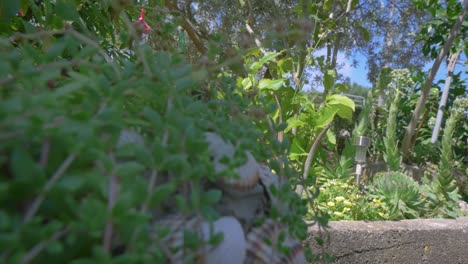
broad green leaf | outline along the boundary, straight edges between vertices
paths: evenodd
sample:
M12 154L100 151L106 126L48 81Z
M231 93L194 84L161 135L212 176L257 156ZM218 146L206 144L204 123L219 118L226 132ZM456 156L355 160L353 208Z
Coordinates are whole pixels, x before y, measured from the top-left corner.
M323 83L324 87L327 91L331 91L331 90L333 87L336 76L336 71L334 70L327 70L324 75Z
M263 89L276 90L280 89L283 85L285 80L283 79L278 79L274 80L268 79L261 79L259 83L258 87L261 91Z
M268 53L261 59L257 62L253 63L250 67L250 69L252 73L256 73L264 64L274 59L280 55L282 53L280 52L271 52L273 53Z
M323 128L333 121L334 118L338 111L338 108L336 107L334 108L326 107L320 110L318 118L316 121L316 127L319 128Z
M334 95L328 96L326 100L326 104L329 105L342 105L350 108L354 111L355 110L355 106L354 101L353 101L349 98L343 95L335 94Z

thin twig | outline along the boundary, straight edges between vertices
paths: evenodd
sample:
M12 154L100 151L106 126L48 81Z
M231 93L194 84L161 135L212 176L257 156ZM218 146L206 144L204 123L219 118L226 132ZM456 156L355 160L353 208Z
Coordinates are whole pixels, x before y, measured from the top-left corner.
M50 190L63 175L72 163L76 157L76 154L70 154L64 161L58 169L45 185L43 191L36 198L25 214L24 221L27 224L36 213L45 198L46 195Z
M41 150L41 154L39 164L41 168L45 168L47 165L49 156L50 148L50 142L51 141L47 140L42 144Z
M118 187L118 179L114 171L112 171L109 178L108 191L108 202L107 209L109 214L111 215L117 198ZM113 225L111 220L108 220L106 224L106 225L103 237L103 247L106 252L110 252L111 246L113 229Z
M37 244L30 250L28 252L22 259L22 263L28 263L31 261L48 246L48 244L59 239L69 232L69 231L70 230L67 228L60 230L53 234L49 239L41 241L41 242Z

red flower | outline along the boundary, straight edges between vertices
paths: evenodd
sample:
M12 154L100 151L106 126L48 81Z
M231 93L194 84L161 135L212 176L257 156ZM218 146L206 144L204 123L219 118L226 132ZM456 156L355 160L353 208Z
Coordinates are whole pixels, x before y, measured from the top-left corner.
M139 33L147 34L151 29L151 28L146 22L144 18L145 10L143 9L141 9L140 18L139 16L138 21L134 22L134 25Z

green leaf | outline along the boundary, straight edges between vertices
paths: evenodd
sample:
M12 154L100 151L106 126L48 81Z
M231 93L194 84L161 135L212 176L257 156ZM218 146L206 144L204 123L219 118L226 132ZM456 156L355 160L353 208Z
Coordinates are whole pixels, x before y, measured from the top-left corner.
M136 162L132 161L128 162L126 162L118 165L117 168L117 174L120 176L135 176L142 173L144 169L144 166Z
M332 6L334 1L332 0L325 0L323 5L323 9L324 11L328 11Z
M336 76L336 71L334 70L327 70L324 75L323 83L324 87L327 91L331 91L331 90L333 87Z
M323 128L333 121L334 118L338 111L338 108L334 108L326 107L320 110L318 118L315 122L316 122L316 127L319 128Z
M16 0L3 0L1 1L0 2L0 20L6 22L10 22L11 19L16 15L19 10L20 6L20 1Z
M38 165L34 161L29 152L24 149L20 147L16 147L13 151L11 158L11 169L13 173L14 177L20 180L28 180L32 179L37 178L39 170Z
M290 156L289 156L291 160L295 160L308 155L308 154L301 145L301 144L297 138L294 138L290 148Z
M336 145L336 138L334 134L331 130L328 130L326 134L326 135L328 142L329 142L334 145Z
M287 123L288 125L284 131L287 132L294 128L299 128L304 126L308 124L307 123L303 121L298 118L292 117L287 120Z
M330 96L328 96L326 100L326 104L328 108L335 110L338 115L343 118L350 120L352 120L352 113L353 113L355 109L355 105L353 101L349 98L345 96L336 94Z
M279 56L282 52L269 52L271 53L266 53L266 55L261 59L257 62L253 63L250 67L250 69L252 73L256 73L264 64L274 59Z
M278 79L274 80L268 79L264 79L260 80L258 87L261 91L262 89L273 90L277 90L284 86L283 85L285 80L286 79Z
M64 20L72 21L78 23L80 19L80 16L76 9L76 6L69 2L62 1L58 1L55 7L55 11L58 16Z
M283 59L282 59L278 61L278 66L283 74L288 73L292 71L293 63L293 62L292 58L288 58L290 57Z
M222 194L222 193L220 190L216 189L213 189L206 191L203 195L202 201L207 205L212 205L217 203L221 200Z
M152 206L158 206L162 202L168 198L175 190L176 189L176 185L174 183L170 182L168 183L162 184L157 187L153 194L152 193L151 200Z
M245 77L242 81L242 83L241 83L243 88L247 90L247 89L251 88L253 84L252 83L251 79L248 76L246 79Z

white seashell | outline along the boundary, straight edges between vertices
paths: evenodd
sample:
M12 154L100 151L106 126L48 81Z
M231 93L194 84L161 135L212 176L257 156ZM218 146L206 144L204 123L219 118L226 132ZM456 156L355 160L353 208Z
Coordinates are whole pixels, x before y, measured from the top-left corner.
M237 197L262 192L262 188L259 185L259 166L253 156L249 152L245 152L247 159L246 163L238 167L233 170L240 176L237 178L222 178L221 187L225 192ZM206 139L209 144L209 148L214 158L213 162L217 173L227 169L227 166L220 161L225 157L233 160L236 149L233 145L225 141L218 135L214 133L209 132L205 134Z
M291 238L286 227L270 219L266 219L262 225L253 229L247 236L247 257L245 263L248 264L254 263L273 264L281 264L285 263L298 264L302 264L306 262L302 247L301 242L295 239ZM289 253L285 254L281 252L280 248L289 248ZM284 233L284 240L280 242L281 233Z
M223 217L212 223L196 218L192 218L188 220L183 220L179 215L169 217L155 224L159 226L167 226L171 229L169 235L161 239L162 245L166 246L169 252L174 252L171 256L167 256L171 263L177 264L180 263L186 263L192 261L211 264L222 263L235 264L244 262L246 255L246 244L245 235L241 226L238 220L232 217ZM184 231L196 232L202 240L200 246L196 252L184 249ZM208 242L210 238L219 233L223 234L223 240L217 246L211 246Z
M210 232L209 225L206 223L202 225L203 235L206 241L214 233L223 233L224 240L221 243L206 254L205 263L210 264L216 264L220 263L229 264L234 264L243 263L246 256L247 246L244 233L240 224L234 217L224 217L213 223L213 233Z
M286 215L289 211L289 207L287 203L285 203L276 197L271 191L271 187L274 186L277 190L281 190L282 184L278 175L272 172L270 168L264 164L260 164L259 169L259 174L260 180L263 185L264 186L269 197L271 202L271 206L275 207L282 216Z

